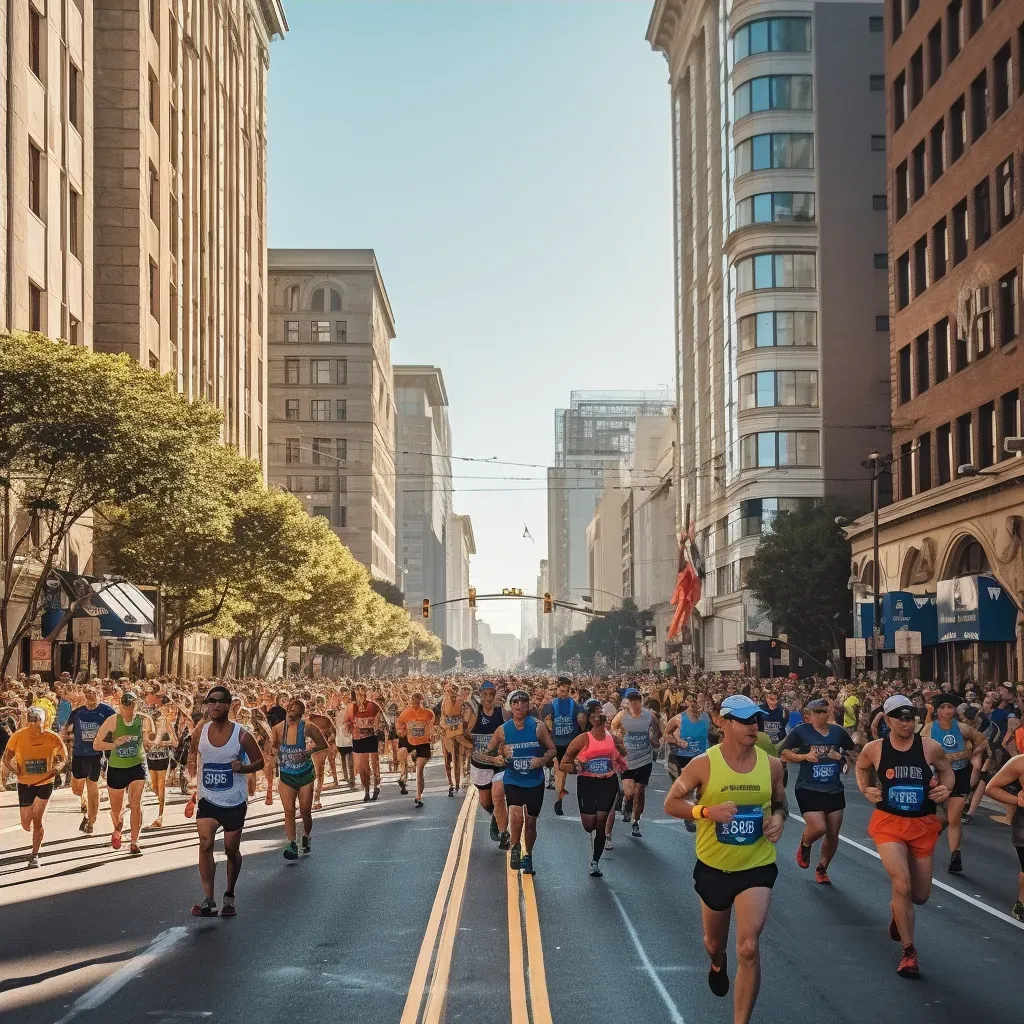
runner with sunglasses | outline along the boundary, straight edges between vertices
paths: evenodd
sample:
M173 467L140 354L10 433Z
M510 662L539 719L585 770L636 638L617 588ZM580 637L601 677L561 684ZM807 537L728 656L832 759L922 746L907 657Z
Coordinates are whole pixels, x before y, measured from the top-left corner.
M868 828L892 887L890 938L902 942L902 953L896 973L907 979L920 976L919 958L914 943L914 905L924 905L931 894L933 850L941 830L935 804L947 801L956 779L940 743L915 733L917 711L908 697L896 694L887 698L882 707L889 733L883 738L866 743L856 763L856 779L861 792L875 807Z

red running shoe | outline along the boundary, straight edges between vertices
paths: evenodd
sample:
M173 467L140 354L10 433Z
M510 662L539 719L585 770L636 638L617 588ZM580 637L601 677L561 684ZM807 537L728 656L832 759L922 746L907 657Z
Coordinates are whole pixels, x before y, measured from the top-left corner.
M831 884L831 880L824 865L820 864L815 867L815 881L820 884L829 885Z
M900 976L906 978L915 979L920 977L920 970L918 956L916 949L913 945L904 945L902 954L897 971Z
M809 868L810 864L810 857L811 847L805 846L801 841L798 845L796 853L796 861L799 867L803 869Z

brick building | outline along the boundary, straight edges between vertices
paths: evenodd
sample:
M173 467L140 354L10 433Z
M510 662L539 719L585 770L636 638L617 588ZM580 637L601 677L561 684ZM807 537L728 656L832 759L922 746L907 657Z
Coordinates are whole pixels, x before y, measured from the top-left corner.
M1020 216L1024 167L1024 0L889 0L886 12L887 143L894 502L880 514L880 573L882 590L942 594L942 583L981 573L990 575L1021 604L1024 593L1024 459L1005 448L1005 439L1020 437L1024 355L1020 316L1024 222ZM986 638L983 631L975 638L946 643L923 653L922 670L943 678L993 680L1021 674L1022 645L1002 637ZM872 578L870 519L866 517L851 526L855 575L867 586Z

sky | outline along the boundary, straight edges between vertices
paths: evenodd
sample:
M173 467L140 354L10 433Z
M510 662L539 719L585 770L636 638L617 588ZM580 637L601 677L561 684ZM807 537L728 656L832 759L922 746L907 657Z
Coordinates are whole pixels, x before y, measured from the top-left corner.
M454 510L471 517L478 552L471 561L472 582L482 594L513 586L535 594L539 559L547 557L545 468L554 458L554 409L567 406L572 390L612 390L669 386L673 372L671 136L666 61L644 39L654 0L285 0L290 34L272 45L268 108L269 246L279 247L373 248L397 319L392 362L437 365L445 376L453 438ZM519 601L480 602L477 614L499 632L520 633Z

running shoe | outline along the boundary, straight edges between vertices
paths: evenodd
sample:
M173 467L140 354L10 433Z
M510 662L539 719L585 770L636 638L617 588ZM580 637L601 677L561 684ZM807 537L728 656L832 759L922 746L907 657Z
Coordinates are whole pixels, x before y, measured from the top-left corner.
M370 802L370 794L369 790L364 791L364 796L362 802Z
M971 814L968 812L964 812L962 816L962 824L967 825L971 824L973 819Z
M614 849L612 841L612 837L609 835L606 836L605 849L607 851L611 851Z
M721 966L716 967L713 963L710 968L708 975L708 983L712 993L719 997L723 997L727 995L729 990L729 979L727 971L727 957L723 953Z
M554 813L558 816L563 816L564 814L562 800L562 798L560 798L555 801L554 806Z
M1017 900L1011 909L1011 916L1016 920L1020 922L1024 922L1024 904L1019 900Z
M234 895L229 895L225 893L223 897L223 905L219 916L226 917L232 917L237 915Z
M811 847L806 845L801 842L798 845L796 853L796 861L799 867L803 869L809 868L810 864L810 857Z
M208 897L192 907L191 912L192 916L199 917L214 917L218 916L218 911L216 901Z
M130 846L130 855L135 856L141 856L143 852L141 848L137 844L133 843Z
M421 808L425 805L422 800L418 798L414 800L414 806L417 808Z
M815 881L820 884L831 885L831 880L827 872L827 869L824 865L820 864L815 867Z
M301 838L301 852L303 855L307 855L311 853L311 837L307 835L303 835Z
M511 844L509 831L500 832L499 846L499 850L506 851L510 849Z
M494 817L492 816L490 821L489 832L490 839L495 842L499 842L501 838L501 833Z
M27 868L30 869L38 868L41 866L39 854L32 854L28 860L27 864Z
M603 877L603 874L600 868L599 861L593 860L590 865L589 875L592 877Z
M79 826L79 832L85 832L88 824L88 816L86 812L83 816Z
M509 865L512 870L519 870L522 862L522 855L520 843L516 843L511 848Z
M398 783L401 795L408 795L407 785L405 781L399 778Z
M455 790L453 785L452 787L450 784L448 791L448 797L453 798L455 794Z
M88 821L86 821L83 832L88 835L93 833L94 827L92 823Z
M692 820L684 819L684 827L687 831L691 833L695 833L697 829L696 822Z
M893 941L901 942L902 938L899 931L897 923L894 918L891 918L888 930L888 934Z
M121 826L117 826L113 831L111 837L111 845L114 850L120 850L122 843L122 837Z
M382 788L378 785L374 787L373 792L371 797L371 801L376 801L379 797Z
M948 869L948 873L961 873L963 870L961 853L958 849L957 851L952 852Z
M299 856L298 848L296 843L294 840L285 844L283 851L284 858L290 860L296 860Z
M525 874L534 875L535 873L531 853L527 853L522 856L521 863L522 872Z
M546 789L551 790L555 790L555 782L553 776L549 776L548 781L546 785Z
M911 945L904 945L901 958L896 972L902 977L906 978L915 979L920 977L920 970L918 956L915 946Z
M642 835L638 821L634 821L632 824L631 835L634 838L642 838Z

